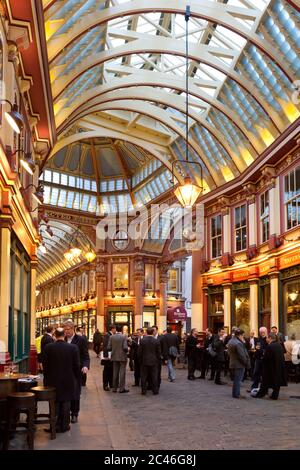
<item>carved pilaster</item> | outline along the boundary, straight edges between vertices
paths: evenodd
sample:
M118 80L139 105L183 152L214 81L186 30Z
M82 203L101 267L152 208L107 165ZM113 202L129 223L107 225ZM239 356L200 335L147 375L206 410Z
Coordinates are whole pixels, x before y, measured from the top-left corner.
M159 264L159 282L162 283L167 283L169 278L168 273L168 272L172 265L168 263L161 263L163 264Z
M135 281L143 281L144 279L144 262L142 258L136 258L134 262L134 269L133 276Z
M96 271L96 276L97 282L105 282L107 279L107 262L102 259L98 261L97 262Z

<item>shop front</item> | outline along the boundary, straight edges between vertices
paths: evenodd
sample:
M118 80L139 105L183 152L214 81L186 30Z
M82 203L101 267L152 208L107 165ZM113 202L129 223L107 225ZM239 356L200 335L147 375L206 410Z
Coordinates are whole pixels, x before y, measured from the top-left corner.
M172 330L178 334L179 338L183 337L182 336L182 332L185 331L185 327L187 319L187 312L184 306L180 305L179 306L173 307L169 307L167 310L167 326L172 328Z
M236 326L244 331L246 336L250 336L250 290L249 283L246 281L242 282L232 284L232 317L231 322L232 326Z
M281 287L281 295L282 303L281 307L282 314L280 320L280 328L286 336L290 336L292 333L296 333L296 339L300 339L300 266L295 266L282 271L280 272Z
M109 306L107 312L107 330L109 330L111 324L122 327L122 332L127 335L132 334L134 326L133 323L133 306Z
M212 286L208 288L208 326L212 329L214 334L218 332L218 329L224 326L224 295L222 286Z
M151 327L154 325L156 325L157 318L156 313L156 306L144 306L143 309L143 319L142 324L144 329L145 328Z
M272 325L271 324L271 294L270 279L267 275L259 279L259 312L258 323L259 327L263 326L267 328L269 332Z

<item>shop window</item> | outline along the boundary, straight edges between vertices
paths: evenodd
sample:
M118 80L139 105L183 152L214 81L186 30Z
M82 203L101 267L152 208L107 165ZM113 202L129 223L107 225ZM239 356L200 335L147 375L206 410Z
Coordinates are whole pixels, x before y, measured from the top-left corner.
M271 322L271 298L270 281L268 277L264 278L261 278L259 282L259 326L265 326L270 332Z
M293 169L290 173L285 176L284 181L284 198L285 208L286 230L290 229L300 224L300 166L296 167L298 168Z
M235 224L235 251L237 252L245 250L247 247L247 223L246 210L246 206L245 204L235 208L234 212Z
M4 66L3 61L3 44L1 36L0 37L0 97L3 97L5 89L4 91L3 70ZM0 126L2 123L2 103L0 103Z
M299 277L298 279L289 281L284 284L284 328L283 328L286 335L289 336L293 333L297 334L296 335L296 339L299 340L300 338L300 282Z
M267 191L260 195L260 232L261 242L263 243L269 240L269 191Z
M217 287L213 288L210 288L208 292L208 319L209 327L212 328L214 333L217 333L218 329L224 326L224 306L223 287Z
M128 289L128 264L126 263L121 263L119 264L113 264L113 290L123 290Z
M148 290L154 290L155 286L154 285L154 272L155 266L152 264L145 264L145 289Z
M221 215L217 215L217 216L211 218L211 255L212 259L220 257L222 254L222 219Z
M155 311L144 311L143 314L143 327L146 328L151 327L156 324L156 318Z
M250 336L250 302L249 304L250 296L250 289L248 288L243 289L244 285L240 286L236 286L233 290L233 322L232 324L245 331L246 336Z
M170 269L168 272L169 277L168 282L168 292L179 292L179 269Z
M9 321L9 351L13 361L20 361L28 357L29 353L30 337L29 319L30 295L30 263L21 245L16 238L12 237L11 248L11 266L10 270L11 274L10 283L10 306L9 310L10 314Z

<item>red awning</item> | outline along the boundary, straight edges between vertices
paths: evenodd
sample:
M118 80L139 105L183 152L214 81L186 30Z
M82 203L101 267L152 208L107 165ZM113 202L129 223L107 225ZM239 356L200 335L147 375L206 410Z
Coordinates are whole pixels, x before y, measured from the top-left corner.
M181 321L186 321L187 319L187 312L184 306L178 306L176 307L168 308L167 311L167 320L168 322Z

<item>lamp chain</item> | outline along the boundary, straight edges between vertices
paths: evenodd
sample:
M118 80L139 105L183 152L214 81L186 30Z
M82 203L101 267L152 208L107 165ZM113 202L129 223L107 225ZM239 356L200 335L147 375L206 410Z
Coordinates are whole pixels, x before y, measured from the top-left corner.
M188 137L189 132L188 128L189 118L188 120L189 114L188 116L189 110L189 52L188 35L189 31L188 24L190 16L190 5L187 4L186 7L185 17L186 25L186 161L188 162L189 158Z

